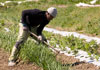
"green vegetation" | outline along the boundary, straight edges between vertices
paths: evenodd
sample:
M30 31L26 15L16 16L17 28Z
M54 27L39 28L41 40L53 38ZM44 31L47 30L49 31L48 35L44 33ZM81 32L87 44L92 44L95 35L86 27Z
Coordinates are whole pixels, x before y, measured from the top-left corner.
M41 0L39 1L44 2L48 3L48 2L52 4L69 4L73 3L73 4L81 2L89 3L91 0Z
M11 1L26 1L24 0L0 0L0 2Z
M98 61L98 58L96 57L100 57L100 53L98 51L99 45L97 45L97 43L93 40L87 43L85 40L86 39L80 39L76 37L75 37L72 35L68 37L69 36L63 37L61 36L56 34L52 34L48 32L46 32L46 34L49 40L50 40L50 44L54 46L55 48L57 43L58 46L59 44L59 47L63 50L65 50L65 47L68 46L71 50L72 52L73 50L74 55L76 55L78 51L78 50L82 50L87 52L90 57L92 56L90 55L94 55L94 59L95 57ZM70 53L70 52L69 51L69 53Z
M28 6L31 2L28 3L25 3L21 5L16 5L18 4L12 3L8 4L3 7L0 7L0 31L1 29L0 33L1 31L0 36L0 48L3 48L9 52L11 52L11 50L16 41L16 39L18 35L18 27L19 29L18 24L19 23L21 16L20 18L21 12L26 6L27 4L28 8L32 5ZM21 46L23 46L20 52L20 58L23 60L27 61L27 60L31 62L35 62L38 65L44 69L42 70L68 70L68 69L67 65L66 67L63 67L61 63L57 61L56 62L56 58L55 54L48 49L47 46L41 45L43 44L39 45L35 44L30 38L24 45ZM10 29L10 32L6 32L6 30L4 30L5 27ZM38 7L39 4L37 4L35 2L31 4L34 4L35 7ZM21 8L19 7L24 6ZM42 8L41 6L40 8Z
M49 26L55 28L60 28L63 30L74 31L88 34L95 35L99 36L100 34L100 23L100 16L99 18L100 12L99 13L100 8L99 7L93 8L83 8L75 7L75 4L81 1L82 2L84 2L89 3L91 0L86 1L86 0L51 0L41 0L38 2L32 2L24 3L19 5L16 3L11 3L7 4L3 7L0 7L0 48L3 48L9 52L11 52L11 50L16 41L16 39L18 35L18 24L21 18L21 14L22 10L27 9L32 9L37 8L42 10L46 10L49 7L53 6L57 8L58 9L58 13L57 18L50 22ZM63 68L61 65L61 63L56 61L56 57L55 54L52 53L51 50L50 50L43 45L42 44L40 45L35 44L30 38L23 46L21 50L20 55L21 59L26 60L24 61L28 60L32 62L34 62L45 70L67 70L68 68L69 67ZM80 39L72 36L68 37L63 37L59 35L52 34L48 32L44 32L44 33L47 37L48 40L50 40L50 44L56 47L56 44L59 44L59 47L63 50L65 49L66 45L70 47L73 51L76 54L79 49L82 50L87 51L89 55L93 54L97 56L94 56L98 59L99 55L100 56L98 52L97 51L99 47L99 45L97 45L95 41L92 41L88 43L83 39ZM3 29L6 27L10 29L10 32L7 32ZM3 2L7 0L5 0L1 0L0 2ZM58 7L61 6L63 5L66 7ZM97 3L99 3L98 1Z
M81 3L79 2L90 4L90 1L94 1L92 0L39 0L42 2L54 4L57 4L55 5L60 4L61 5L62 4L66 5L67 4L72 4ZM97 4L100 4L100 1L99 0L95 3Z
M99 13L100 15L99 9L100 11L100 7L86 8L75 7L75 4L71 3L72 4L66 4L64 8L62 7L62 8L58 6L62 6L63 4L57 5L54 4L56 0L47 0L49 2L45 3L47 1L42 1L42 0L39 2L31 2L25 3L18 5L17 3L13 3L7 4L3 7L0 7L0 21L3 20L5 20L5 22L10 23L19 23L21 16L21 14L22 10L27 9L32 9L37 8L42 10L46 10L47 8L51 6L55 6L58 10L58 13L57 18L56 18L52 21L51 22L49 25L51 27L55 28L59 28L63 30L72 31L80 32L82 33L89 34L93 35L100 36L100 31L99 33L100 29L99 28L100 26L99 21L100 23ZM52 1L52 3L50 2ZM58 2L60 2L59 0Z
M68 70L68 69L67 65L66 67L63 67L61 63L57 61L56 60L56 56L51 50L47 48L48 47L42 44L38 45L39 44L34 43L34 41L31 41L33 40L29 38L27 42L23 45L22 46L20 53L20 58L24 61L34 62L35 63L39 66L43 68L43 70ZM10 29L10 32L6 32L3 27L2 29L1 27L0 40L0 48L4 48L6 51L11 52L11 50L16 41L16 39L18 35L18 25L14 25L16 24L12 25L11 25L7 27L7 25L2 26L5 27L5 26Z

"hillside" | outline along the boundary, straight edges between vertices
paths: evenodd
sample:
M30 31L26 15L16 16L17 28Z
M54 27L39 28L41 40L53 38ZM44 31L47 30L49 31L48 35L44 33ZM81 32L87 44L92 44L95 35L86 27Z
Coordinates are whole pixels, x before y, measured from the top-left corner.
M90 36L93 36L100 37L100 16L100 7L77 7L74 5L80 3L78 2L83 2L89 4L91 0L85 1L87 0L61 0L40 0L35 2L35 1L20 3L15 2L20 0L9 0L14 2L6 3L4 2L8 0L0 0L4 5L3 7L1 3L0 4L0 48L2 48L5 50L0 49L0 55L1 55L0 59L2 59L2 61L0 61L2 63L5 61L6 61L4 64L5 66L6 67L2 67L3 63L2 65L1 63L1 69L5 68L7 69L3 69L5 70L10 68L7 68L7 60L8 56L11 51L12 48L16 41L16 39L18 35L18 30L19 26L18 25L21 18L21 14L22 10L28 9L32 9L37 8L42 10L46 10L48 8L52 6L56 7L58 11L58 13L57 17L48 24L47 27L54 28L58 30L60 30L76 32ZM30 68L35 69L36 67L36 70L40 70L40 68L43 68L43 70L70 70L68 69L74 70L72 69L81 70L95 70L100 69L100 67L96 67L95 65L83 62L81 65L81 62L79 60L75 59L73 59L73 57L66 56L61 54L59 54L59 56L56 55L49 49L45 45L41 44L39 45L33 42L33 41L30 37L28 40L23 46L20 53L20 58L22 62L23 60L26 64L19 64L19 69L23 68L24 70L27 69L27 66L30 66ZM90 54L88 55L95 54L99 55L95 58L99 59L97 58L100 56L96 50L98 50L99 46L93 41L89 43L88 44L85 40L76 38L72 36L70 37L63 37L59 35L51 33L45 31L43 32L49 41L52 41L49 43L55 47L56 47L56 44L59 44L61 49L63 49L64 50L66 45L68 45L71 49L75 49L75 54L77 51L77 50L82 49L85 51L86 51ZM74 64L77 63L78 60L79 65L77 65L74 67L70 64ZM27 65L27 60L29 62L36 63ZM98 1L94 4L100 4L100 2ZM72 63L70 63L71 61L68 62L69 59L72 59ZM64 66L63 67L63 63L64 61L66 65ZM18 68L16 67L10 69L16 69ZM94 47L92 48L91 48L91 44ZM90 52L89 49L91 49L92 50ZM5 52L3 51L7 51L8 53ZM25 1L26 0L21 0L23 1ZM4 54L4 55L1 54L5 53ZM4 59L1 58L5 57L4 58ZM65 59L62 58L66 57L65 58ZM25 66L25 68L22 67ZM30 70L32 69L28 69Z

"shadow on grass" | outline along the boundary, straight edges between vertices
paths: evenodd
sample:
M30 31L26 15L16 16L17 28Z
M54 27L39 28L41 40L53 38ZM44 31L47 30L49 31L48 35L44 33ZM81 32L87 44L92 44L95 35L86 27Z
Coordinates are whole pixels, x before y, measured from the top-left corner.
M62 64L62 66L77 66L77 65L85 63L86 62L81 61L83 62L77 62L69 64Z

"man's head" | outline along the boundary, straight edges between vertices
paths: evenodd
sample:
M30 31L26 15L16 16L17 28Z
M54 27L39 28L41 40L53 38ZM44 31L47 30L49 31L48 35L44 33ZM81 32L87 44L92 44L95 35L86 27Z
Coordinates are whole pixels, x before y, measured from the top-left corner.
M57 9L53 7L51 7L47 9L46 16L48 20L51 20L56 17L57 13Z

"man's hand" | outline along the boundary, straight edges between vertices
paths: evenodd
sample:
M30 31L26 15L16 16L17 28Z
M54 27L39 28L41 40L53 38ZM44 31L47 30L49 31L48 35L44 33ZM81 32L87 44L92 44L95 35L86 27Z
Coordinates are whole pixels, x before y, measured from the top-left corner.
M42 40L42 35L39 35L38 38L41 42Z
M24 31L28 31L29 30L27 26L26 28L24 25L23 29Z

